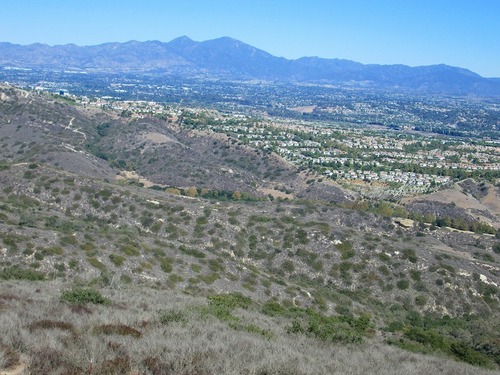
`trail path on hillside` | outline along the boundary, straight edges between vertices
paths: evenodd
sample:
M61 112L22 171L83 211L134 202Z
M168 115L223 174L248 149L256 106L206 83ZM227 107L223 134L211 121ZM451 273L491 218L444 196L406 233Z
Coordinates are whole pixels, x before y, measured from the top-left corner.
M75 119L75 117L72 117L70 120L70 121L67 126L64 127L64 129L70 130L78 134L83 136L84 140L88 139L87 138L86 134L82 132L79 128L73 128L73 122Z

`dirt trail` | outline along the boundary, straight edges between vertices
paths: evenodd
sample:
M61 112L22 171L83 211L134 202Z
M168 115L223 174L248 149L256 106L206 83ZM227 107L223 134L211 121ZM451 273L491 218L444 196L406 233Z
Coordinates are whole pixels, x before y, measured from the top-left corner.
M75 118L76 117L72 117L70 120L69 124L63 128L65 129L73 131L73 132L83 136L84 140L88 139L87 138L86 134L79 130L81 129L77 128L73 128L73 122Z

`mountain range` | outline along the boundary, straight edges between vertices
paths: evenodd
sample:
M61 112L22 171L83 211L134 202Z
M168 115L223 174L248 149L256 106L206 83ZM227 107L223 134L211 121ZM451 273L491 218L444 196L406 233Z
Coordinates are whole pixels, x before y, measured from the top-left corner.
M236 80L247 80L254 79L272 81L335 84L348 84L352 86L407 90L421 92L460 95L500 95L500 78L485 78L469 70L442 64L438 65L411 67L403 65L389 65L363 64L349 60L312 57L304 57L294 60L274 56L269 53L237 40L227 37L200 42L194 41L184 35L167 43L156 41L131 41L124 43L108 43L92 46L79 46L72 44L51 46L44 44L19 45L8 43L0 43L0 67L93 72L106 73L141 73L187 77L203 77Z

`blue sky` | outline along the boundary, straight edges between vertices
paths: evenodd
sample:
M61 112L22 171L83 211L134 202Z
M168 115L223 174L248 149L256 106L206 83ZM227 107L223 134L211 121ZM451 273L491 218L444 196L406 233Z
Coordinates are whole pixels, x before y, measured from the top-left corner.
M199 41L225 36L233 37L277 56L296 58L304 56L318 56L326 58L341 58L367 63L392 64L400 63L412 66L444 63L469 69L487 77L500 77L500 0L247 0L141 0L0 0L0 41L22 44L34 43L91 45L114 41L123 42L131 40L159 40L167 42L183 34Z

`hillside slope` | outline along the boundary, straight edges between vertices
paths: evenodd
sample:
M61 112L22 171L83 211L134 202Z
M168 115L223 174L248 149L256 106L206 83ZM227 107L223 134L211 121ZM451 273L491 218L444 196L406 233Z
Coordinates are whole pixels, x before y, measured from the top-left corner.
M0 369L23 363L28 371L39 373L131 373L160 374L170 371L175 374L259 373L342 373L349 364L339 359L325 363L319 356L347 343L359 357L405 356L393 346L422 353L443 355L497 371L500 364L499 335L500 260L498 239L488 235L474 235L420 226L400 227L389 218L317 200L243 200L211 194L212 199L178 195L175 189L149 189L132 180L116 178L121 162L160 184L164 175L187 174L179 183L198 181L189 168L200 166L214 171L219 162L243 176L207 179L206 189L242 188L262 179L267 171L281 167L281 183L303 178L271 155L259 155L223 137L179 129L176 125L156 119L125 120L106 112L90 111L26 91L2 88L0 187L0 322L0 359ZM426 368L438 373L470 373L472 368L456 366L446 360L413 356L413 373L426 373ZM206 349L209 341L229 340L237 347L251 347L237 371L235 362L222 360L235 354L233 345L220 347L218 354ZM278 361L261 362L262 345L278 352L291 350L302 358L290 367L283 352ZM226 158L230 156L253 157L254 169ZM184 337L203 337L189 348L177 342ZM314 355L292 342L323 349ZM366 353L369 345L383 347L382 352ZM183 165L178 156L185 157L199 156ZM386 360L375 359L379 370ZM158 170L167 159L171 167ZM164 162L145 162L156 156ZM358 371L371 371L361 366Z

